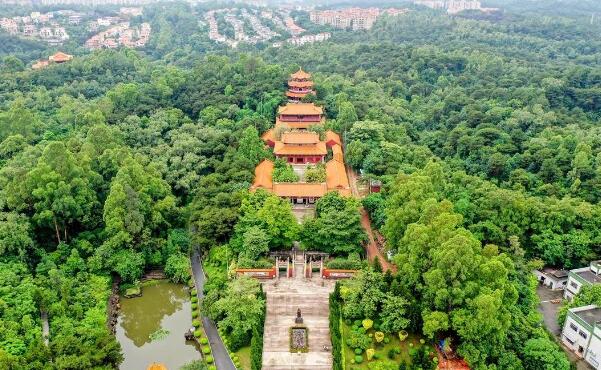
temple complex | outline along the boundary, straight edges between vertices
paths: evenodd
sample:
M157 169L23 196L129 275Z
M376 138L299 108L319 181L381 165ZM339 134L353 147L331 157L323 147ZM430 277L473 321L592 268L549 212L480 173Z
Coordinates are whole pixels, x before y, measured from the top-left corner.
M275 166L274 162L270 160L264 160L255 168L255 180L250 190L263 189L284 198L290 199L293 204L312 205L318 199L331 191L336 191L345 196L350 196L351 192L344 162L344 156L340 136L331 130L321 134L316 132L318 127L323 127L325 120L322 108L312 103L289 103L279 108L274 128L263 133L262 138L266 145L272 148L275 157L283 160L294 168L295 173L301 174L299 182L274 182L273 173ZM306 182L301 179L308 166L324 165L325 173L325 182ZM310 75L301 70L291 76L291 80Z
M290 102L300 102L306 95L311 94L315 95L313 88L313 83L311 80L311 75L301 69L295 73L291 75L288 84L289 88L286 94Z

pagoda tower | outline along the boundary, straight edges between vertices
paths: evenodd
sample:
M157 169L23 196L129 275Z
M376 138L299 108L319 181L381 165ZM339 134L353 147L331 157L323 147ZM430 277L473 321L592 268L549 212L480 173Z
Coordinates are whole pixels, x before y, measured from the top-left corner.
M288 81L288 90L286 94L290 102L295 103L301 102L302 98L309 94L315 94L313 87L313 83L311 80L311 74L304 71L300 68L296 73L291 74L290 78Z

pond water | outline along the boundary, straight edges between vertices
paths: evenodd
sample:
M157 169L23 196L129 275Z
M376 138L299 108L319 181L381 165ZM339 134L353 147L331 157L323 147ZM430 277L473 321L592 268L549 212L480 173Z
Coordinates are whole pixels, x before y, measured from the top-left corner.
M187 342L184 337L184 333L191 327L191 305L187 289L182 285L174 284L167 281L158 281L153 284L142 288L142 296L134 298L121 298L121 308L116 329L116 336L123 350L124 360L120 367L121 370L144 370L153 362L163 363L170 370L177 370L180 366L201 358L194 342Z

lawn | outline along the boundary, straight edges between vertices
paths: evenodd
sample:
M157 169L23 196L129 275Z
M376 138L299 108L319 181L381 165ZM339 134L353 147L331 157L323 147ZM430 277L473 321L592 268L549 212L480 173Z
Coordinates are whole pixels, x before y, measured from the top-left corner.
M240 349L236 352L235 351L235 355L237 355L240 362L241 368L243 370L250 370L251 368L250 347L251 346L247 346Z
M402 343L397 336L388 334L384 337L389 339L389 343L375 344L375 339L373 348L377 351L374 357L371 361L367 361L367 357L365 352L362 353L363 361L361 364L354 363L355 354L352 348L348 346L347 338L349 338L351 328L343 322L342 325L342 332L345 344L343 350L344 351L345 369L350 370L368 369L369 364L382 360L387 361L393 361L399 364L403 361L408 364L411 364L411 358L409 353L410 349L417 349L424 345L420 341L421 337L413 334L410 334ZM389 358L388 355L390 350L394 350L396 348L400 348L400 353L395 355L393 359ZM371 329L366 333L371 334L375 333L375 329Z

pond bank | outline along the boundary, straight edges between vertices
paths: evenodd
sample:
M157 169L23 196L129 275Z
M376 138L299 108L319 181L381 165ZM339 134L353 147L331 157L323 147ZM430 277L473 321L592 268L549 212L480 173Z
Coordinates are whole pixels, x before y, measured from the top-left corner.
M195 341L185 341L184 334L191 326L191 304L188 290L185 286L169 282L165 280L159 280L149 284L144 284L142 296L134 298L122 298L120 313L118 317L115 334L123 350L124 360L120 367L122 369L144 369L153 362L163 363L170 369L176 369L189 362L200 359L200 355Z

